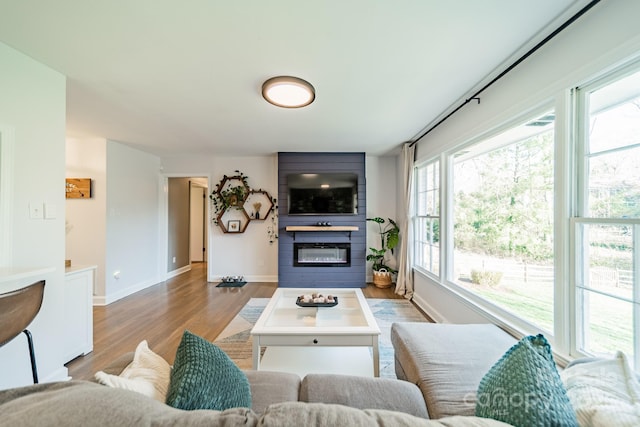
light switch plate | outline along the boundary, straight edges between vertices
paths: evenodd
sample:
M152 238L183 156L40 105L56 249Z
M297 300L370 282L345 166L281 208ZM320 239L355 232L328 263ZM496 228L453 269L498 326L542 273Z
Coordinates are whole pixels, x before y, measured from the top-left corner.
M43 217L43 207L42 203L30 203L29 206L29 213L30 219L42 219Z

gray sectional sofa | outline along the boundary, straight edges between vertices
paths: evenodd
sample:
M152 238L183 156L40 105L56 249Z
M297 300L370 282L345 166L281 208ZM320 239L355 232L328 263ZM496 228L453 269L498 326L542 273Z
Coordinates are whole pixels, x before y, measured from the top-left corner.
M134 392L82 381L32 386L0 392L0 425L58 425L53 420L64 421L65 425L285 425L368 425L505 426L498 421L474 417L475 391L482 376L516 340L497 327L489 325L444 325L417 323L399 323L392 326L392 340L396 353L396 369L399 379L371 378L340 375L310 374L301 379L295 374L261 371L245 371L251 390L252 408L232 409L223 412L202 410L181 411ZM133 354L117 359L106 372L117 375L131 361Z

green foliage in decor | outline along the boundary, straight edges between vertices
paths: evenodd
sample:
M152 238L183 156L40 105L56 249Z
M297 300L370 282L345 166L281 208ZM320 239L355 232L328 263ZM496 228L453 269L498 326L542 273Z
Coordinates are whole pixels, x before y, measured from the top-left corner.
M248 177L238 170L235 170L236 175L230 177L225 174L209 196L212 202L214 211L213 216L213 223L218 225L218 215L229 209L243 209L243 204L247 197L251 189L248 183ZM228 182L236 185L226 185Z
M474 270L473 268L471 271L471 279L472 283L476 284L489 286L494 287L498 285L502 279L503 273L498 271Z
M366 260L373 262L372 267L374 271L378 271L383 268L393 273L398 272L384 263L385 262L384 258L389 250L392 254L394 249L399 244L399 228L395 221L389 218L387 224L386 220L380 217L366 218L366 220L376 223L378 225L381 247L378 249L370 247L369 249L371 253L367 255Z
M277 221L278 211L277 200L275 197L271 197L271 201L273 204L273 208L272 206L273 213L271 217L271 225L267 226L267 231L270 245L274 243L277 238L278 240L278 219Z

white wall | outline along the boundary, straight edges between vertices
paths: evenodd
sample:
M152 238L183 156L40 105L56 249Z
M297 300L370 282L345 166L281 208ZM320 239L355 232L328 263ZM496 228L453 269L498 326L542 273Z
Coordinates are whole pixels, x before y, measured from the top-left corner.
M418 161L430 159L444 150L449 150L472 137L495 128L509 119L547 102L555 103L558 112L565 110L568 91L572 86L587 81L607 67L640 55L640 27L636 19L640 14L640 2L628 1L610 1L600 3L539 51L482 94L480 104L471 103L458 112L418 143ZM416 273L416 286L415 299L428 313L433 314L436 320L457 323L465 323L491 320L478 314L462 299L452 291L442 287L424 275ZM556 126L562 136L566 121L558 120Z
M212 241L209 251L210 273L217 278L228 275L243 275L248 281L263 281L276 282L278 274L277 249L277 242L269 245L267 227L271 222L271 215L266 221L251 221L243 234L223 234L218 226L211 227ZM274 155L265 157L220 157L214 159L212 173L213 184L210 189L215 190L215 186L225 174L231 177L236 169L242 172L248 177L248 184L254 189L262 189L268 192L273 197L277 197L277 159Z
M381 157L367 156L366 161L367 207L366 218L380 217L388 221L388 217L398 222L397 179L398 173L397 168L398 156L389 156ZM379 229L376 223L367 222L367 254L370 254L369 247L380 248L380 242ZM371 262L367 262L366 281L372 281L372 275ZM397 263L397 251L394 257ZM387 263L393 268L393 262Z
M105 295L104 300L94 302L107 304L137 291L160 282L158 253L159 239L159 190L160 158L113 141L107 141L106 151L107 155L107 181L106 230ZM119 278L114 277L119 271Z
M66 199L66 259L70 259L73 266L80 266L97 265L95 287L95 295L105 296L106 227L107 187L106 164L106 147L107 143L105 139L80 139L68 138L66 142L66 178L90 178L92 182L92 195L90 199Z
M15 267L55 267L55 272L46 275L46 284L43 304L39 314L29 328L33 334L40 381L50 381L66 378L67 371L63 364L63 332L65 216L65 77L0 42L0 126L13 129L15 135L13 181L11 265ZM22 335L0 348L0 389L29 384L32 380L26 338ZM45 203L56 209L55 219L29 219L29 204L42 207Z

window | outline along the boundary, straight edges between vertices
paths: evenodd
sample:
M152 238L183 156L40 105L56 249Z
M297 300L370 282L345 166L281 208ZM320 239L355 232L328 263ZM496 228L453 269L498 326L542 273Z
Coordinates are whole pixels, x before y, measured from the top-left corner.
M416 205L414 221L415 264L420 267L438 276L440 267L440 190L439 161L434 161L416 169Z
M560 360L588 356L610 356L620 350L626 354L636 370L640 372L640 58L639 54L634 62L608 71L593 81L571 91L572 97L567 97L570 87L558 92L554 102L532 114L516 117L498 131L478 135L466 144L438 152L428 151L428 155L439 158L416 168L414 244L418 298L423 289L440 285L456 299L466 300L453 307L472 306L489 320L518 334L546 334ZM434 301L434 310L442 309L441 317L465 317ZM457 143L456 133L446 133ZM457 137L466 137L467 130Z
M577 90L578 114L577 123L581 123L577 148L579 154L578 215L572 221L575 238L575 261L577 352L599 355L614 354L618 349L624 352L640 367L640 287L638 275L640 240L640 73L637 66L619 75L612 75Z
M554 220L553 204L554 188L554 111L548 111L490 138L484 139L455 153L453 157L453 282L514 315L553 334L554 316L554 251L553 242Z

